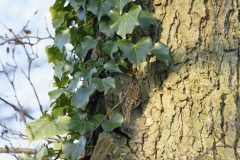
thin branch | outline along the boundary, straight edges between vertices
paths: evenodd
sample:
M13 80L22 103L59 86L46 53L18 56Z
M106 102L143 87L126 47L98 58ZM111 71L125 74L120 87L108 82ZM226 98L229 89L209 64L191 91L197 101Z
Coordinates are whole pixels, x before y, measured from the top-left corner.
M27 117L33 120L35 119L30 115L26 112L28 111L19 108L13 104L10 103L6 100L1 97L0 96L0 100L1 100L10 106L16 111L21 113Z
M36 154L37 153L35 149L23 148L7 148L9 149L5 148L0 148L0 153L23 153Z
M47 39L54 39L54 37L45 37L31 36L28 36L24 37L19 37L7 39L6 37L7 41L6 39L4 42L0 43L0 45L4 45L6 43L14 42L15 45L20 44L25 44L34 45L38 43L39 41ZM20 41L20 40L27 39L29 38L33 38L39 40L35 43L32 43ZM5 37L1 37L4 38L5 38Z
M7 127L5 124L1 124L0 122L0 126L1 126L7 130L7 132L8 130L11 135L16 135L23 139L23 140L27 140L28 138L28 136L20 132L19 133L15 132Z

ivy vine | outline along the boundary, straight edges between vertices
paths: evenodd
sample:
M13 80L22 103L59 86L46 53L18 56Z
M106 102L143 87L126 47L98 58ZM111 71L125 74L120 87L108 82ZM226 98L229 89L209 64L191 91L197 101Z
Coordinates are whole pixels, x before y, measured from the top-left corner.
M54 44L45 48L48 58L48 62L54 64L54 84L55 90L48 93L51 100L50 109L43 114L40 118L27 124L27 134L29 137L29 143L46 138L54 138L54 147L52 148L40 142L40 149L37 155L37 159L46 156L52 156L57 154L61 157L70 157L70 159L76 159L79 155L84 154L87 141L84 135L100 125L105 132L111 131L121 125L123 121L122 115L118 114L107 120L105 115L99 114L91 116L87 114L86 107L89 101L89 97L96 91L102 92L106 95L109 89L115 89L115 79L108 73L123 73L119 66L127 68L127 61L139 67L140 63L146 60L147 55L154 55L160 60L168 64L169 52L169 48L164 44L160 42L153 43L150 37L143 37L135 42L132 40L131 35L137 27L143 28L154 24L156 19L153 13L149 12L147 7L143 7L132 0L56 0L54 4L50 9L52 17L52 24L55 29L55 37ZM73 47L70 52L66 46L67 43ZM97 54L97 57L89 58L90 53ZM72 59L67 58L71 55L74 55ZM79 142L75 143L76 139Z

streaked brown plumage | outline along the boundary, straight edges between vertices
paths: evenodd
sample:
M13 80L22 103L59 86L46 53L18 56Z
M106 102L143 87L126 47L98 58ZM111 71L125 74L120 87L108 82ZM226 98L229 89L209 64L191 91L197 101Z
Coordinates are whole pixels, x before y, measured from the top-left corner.
M137 79L135 75L135 73L132 77L132 81L130 83L125 89L123 93L122 111L125 117L125 123L128 124L129 124L130 120L130 117L131 111L139 105L141 101L141 93L139 84Z

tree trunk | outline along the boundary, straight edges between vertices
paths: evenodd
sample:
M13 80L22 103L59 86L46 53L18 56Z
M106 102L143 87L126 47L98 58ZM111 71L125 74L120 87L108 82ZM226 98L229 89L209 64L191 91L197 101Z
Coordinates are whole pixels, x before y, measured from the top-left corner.
M105 157L108 159L147 159L151 160L158 159L239 159L239 151L240 119L238 115L240 111L239 86L239 61L240 15L238 10L240 7L240 1L234 0L174 0L156 0L149 2L153 7L157 20L154 30L155 35L152 37L166 44L170 47L171 54L170 63L168 67L154 57L149 57L147 61L142 63L136 75L141 86L142 98L142 104L131 113L131 121L129 127L121 127L121 131L118 131L119 137L114 134L115 140L118 149L113 155ZM128 83L131 78L115 75L117 85L115 91L107 96L105 105L110 108L112 107L119 101L117 95ZM123 148L116 139L122 136L125 137L125 141L121 141L122 145L126 146L130 149ZM115 112L121 113L120 105Z

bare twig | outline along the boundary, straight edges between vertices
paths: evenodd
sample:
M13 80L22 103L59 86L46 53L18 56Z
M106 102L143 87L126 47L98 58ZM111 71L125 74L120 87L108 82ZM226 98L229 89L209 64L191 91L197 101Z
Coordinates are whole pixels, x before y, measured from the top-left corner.
M19 44L23 45L21 44L26 44L33 45L37 44L39 41L47 39L54 39L54 37L46 37L30 36L27 36L23 37L18 37L14 38L2 37L2 39L7 39L1 43L0 44L1 45L5 45L3 44L13 42L13 44L17 45ZM32 43L20 41L20 40L29 39L27 38L37 39L37 42L36 43Z
M17 133L17 132L10 129L4 124L1 124L0 122L0 126L1 126L7 130L7 132L8 130L11 135L16 135L25 140L29 139L28 138L28 136L20 132Z
M17 107L17 106L14 105L10 103L6 100L1 97L0 96L0 100L1 100L10 106L16 111L21 113L27 117L33 120L34 118L30 115L27 113L27 111Z
M9 149L4 148L0 148L0 153L23 153L36 154L36 150L35 149L23 148L13 148L15 149L11 148L7 148Z

